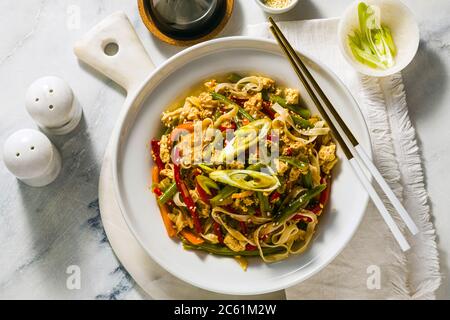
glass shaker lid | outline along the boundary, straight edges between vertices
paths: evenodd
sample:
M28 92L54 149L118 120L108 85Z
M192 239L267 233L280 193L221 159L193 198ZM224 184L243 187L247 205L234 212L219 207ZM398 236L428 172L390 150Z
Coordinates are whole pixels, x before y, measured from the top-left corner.
M166 28L177 30L188 30L200 27L202 25L207 23L209 19L213 16L218 6L218 0L151 0L151 6L156 16L161 24L165 25Z

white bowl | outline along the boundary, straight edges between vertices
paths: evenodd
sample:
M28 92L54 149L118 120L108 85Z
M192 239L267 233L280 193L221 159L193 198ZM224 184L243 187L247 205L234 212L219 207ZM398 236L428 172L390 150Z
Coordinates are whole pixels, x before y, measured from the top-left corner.
M339 148L338 155L341 160L334 173L330 204L321 219L316 233L310 247L304 254L294 255L283 261L272 264L265 264L259 259L252 260L246 273L233 259L184 250L178 241L174 241L167 236L155 198L150 192L151 180L150 174L153 164L147 142L161 132L160 113L177 98L182 98L193 85L214 75L232 72L248 73L255 72L274 77L280 83L290 87L299 88L305 104L317 113L316 109L288 61L281 52L279 46L273 41L243 37L233 37L209 41L187 49L171 58L154 72L136 94L132 94L127 98L126 113L118 119L117 139L113 144L113 173L115 189L119 205L125 220L136 238L152 258L166 270L190 284L215 292L238 295L259 294L283 289L307 279L330 263L351 239L363 217L369 197ZM308 57L306 62L311 72L367 151L370 152L370 140L364 120L357 105L349 92L331 71Z
M338 29L338 38L339 46L343 55L349 64L360 73L371 76L380 77L388 76L401 71L411 62L417 52L420 40L419 28L413 13L408 7L398 0L368 0L362 1L358 0L353 3L344 13L340 21ZM358 21L358 12L357 7L360 2L364 2L370 5L375 5L380 7L382 24L388 26L391 30L394 41L397 47L397 53L394 66L385 70L371 68L361 63L355 59L348 44L348 35L352 33L354 29L359 28Z
M287 6L283 8L276 8L270 7L266 5L261 1L263 0L255 0L256 2L265 12L273 14L280 14L288 12L296 6L298 2L298 0L291 0L291 3Z

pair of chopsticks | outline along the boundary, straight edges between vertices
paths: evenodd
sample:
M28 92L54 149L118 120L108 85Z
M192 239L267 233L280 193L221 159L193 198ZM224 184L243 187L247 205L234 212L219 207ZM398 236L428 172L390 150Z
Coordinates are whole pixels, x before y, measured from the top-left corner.
M411 248L406 239L403 235L378 194L363 170L361 166L365 166L368 171L374 178L408 228L412 235L416 235L419 231L416 225L406 210L382 176L381 174L338 113L317 83L299 56L287 40L273 19L269 17L271 25L270 29L281 48L289 60L296 73L319 111L332 130L333 134L362 184L366 190L395 238L404 252Z

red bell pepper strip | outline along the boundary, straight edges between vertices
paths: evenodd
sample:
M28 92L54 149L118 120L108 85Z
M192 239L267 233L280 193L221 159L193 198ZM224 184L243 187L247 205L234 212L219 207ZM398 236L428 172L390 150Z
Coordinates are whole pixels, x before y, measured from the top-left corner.
M240 99L235 97L231 97L231 99L229 100L231 100L235 103L241 107L244 107L246 101L247 103L248 99Z
M219 128L220 131L223 132L230 129L231 130L236 130L237 126L235 122L230 122L230 125L228 126L220 125Z
M321 184L326 184L327 186L325 190L320 194L319 201L314 207L309 210L311 211L317 215L319 215L322 211L328 202L331 188L331 182L329 178L327 182L326 177L322 177L321 182Z
M272 203L278 200L279 198L280 200L280 195L281 197L280 193L279 193L276 191L274 192L270 195L270 199L269 199L271 203Z
M244 250L249 251L253 251L257 250L257 247L250 244L246 244L246 249Z
M174 178L178 189L192 217L194 224L195 229L198 234L202 233L202 228L199 217L197 213L195 204L184 181L181 178L181 169L179 161L175 161L174 168Z
M321 181L321 184L326 184L327 186L325 190L321 193L319 201L324 207L328 202L331 189L331 178L327 181L326 177L323 177Z
M160 156L160 141L155 139L154 138L151 142L151 146L152 150L153 158L160 171L164 169L165 167L165 166Z
M157 187L156 186L153 190L153 191L155 194L155 195L159 197L163 195L163 192Z
M215 235L219 238L218 239L219 243L223 244L224 242L224 240L220 225L218 222L214 221L213 227Z
M246 223L243 221L241 221L239 222L242 233L245 235L248 233L248 229Z
M271 107L272 105L273 104L269 101L263 101L262 104L262 108L264 112L269 118L273 120L274 119L276 114Z
M198 193L201 200L207 203L209 203L211 197L206 192L199 184L197 181L196 186L197 193Z

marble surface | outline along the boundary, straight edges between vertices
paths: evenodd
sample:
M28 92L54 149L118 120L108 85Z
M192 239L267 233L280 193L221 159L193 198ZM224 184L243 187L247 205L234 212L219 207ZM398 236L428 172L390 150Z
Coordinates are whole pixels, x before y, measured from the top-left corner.
M0 298L87 299L150 299L133 281L117 261L105 236L99 214L97 188L101 162L111 130L124 100L124 92L116 85L77 62L72 51L73 43L102 18L115 11L122 10L128 14L156 64L160 63L181 49L168 46L155 39L147 32L138 15L135 1L111 0L29 0L25 1L3 0L0 4L0 99L0 147L10 133L22 128L35 128L34 124L25 111L24 100L26 89L36 78L46 75L58 75L69 82L84 109L84 117L78 129L68 136L50 138L62 153L64 164L62 174L53 185L39 189L33 189L18 182L0 163ZM450 70L450 3L446 0L405 0L415 13L420 23L421 43L418 54L413 63L403 72L411 118L416 128L421 147L433 218L437 231L444 281L438 292L438 298L450 298L449 272L450 258L450 216L448 212L449 199L447 183L450 179L450 172L446 167L450 162L450 127L447 122L450 117L450 95L448 77ZM351 1L347 0L301 0L294 10L277 18L281 20L307 19L338 16ZM240 34L245 25L264 21L267 17L252 0L238 0L233 17L221 36ZM69 266L78 266L81 273L81 288L72 290L70 284Z

